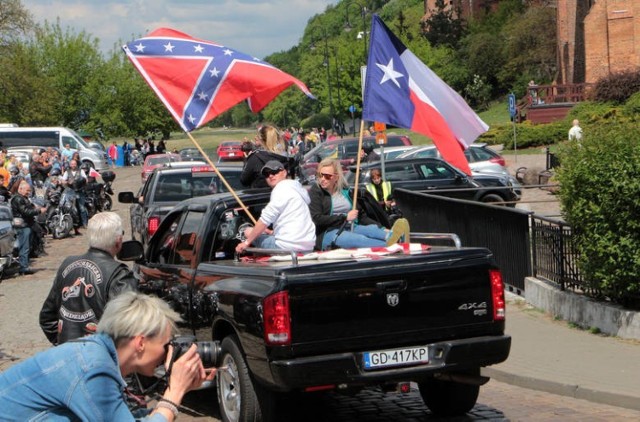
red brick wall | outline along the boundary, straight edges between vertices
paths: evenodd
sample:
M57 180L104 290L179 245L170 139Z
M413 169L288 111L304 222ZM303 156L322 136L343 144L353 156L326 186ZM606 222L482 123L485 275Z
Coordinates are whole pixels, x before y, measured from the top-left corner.
M613 73L636 68L640 65L640 55L638 50L637 41L640 41L640 5L637 1L629 0L606 0L597 2L592 8L589 14L585 19L586 69L585 82L594 82L603 77Z
M592 83L611 73L629 69L634 69L640 67L640 2L633 0L557 0L558 62L559 66L558 83L574 83L587 82Z

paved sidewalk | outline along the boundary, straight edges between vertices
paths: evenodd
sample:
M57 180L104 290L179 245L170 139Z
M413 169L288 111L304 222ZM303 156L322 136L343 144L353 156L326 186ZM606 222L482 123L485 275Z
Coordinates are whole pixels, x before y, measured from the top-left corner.
M610 405L640 410L640 342L598 335L570 327L567 322L554 320L549 316L530 306L521 298L508 293L507 316L507 333L512 336L512 346L510 356L506 362L484 369L483 373L499 381L523 387Z

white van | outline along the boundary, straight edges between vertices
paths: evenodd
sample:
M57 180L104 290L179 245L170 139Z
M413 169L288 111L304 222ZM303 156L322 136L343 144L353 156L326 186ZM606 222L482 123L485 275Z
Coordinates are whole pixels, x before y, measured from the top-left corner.
M64 145L69 144L71 149L79 152L82 163L87 163L92 167L99 171L108 168L106 151L92 148L74 131L70 129L62 127L0 127L0 147L4 148L37 147L41 147L45 148L52 147L56 148L61 151L64 147Z

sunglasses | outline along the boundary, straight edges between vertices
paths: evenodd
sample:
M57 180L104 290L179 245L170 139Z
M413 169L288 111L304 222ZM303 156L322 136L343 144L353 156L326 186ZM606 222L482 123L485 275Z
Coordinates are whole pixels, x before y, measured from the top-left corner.
M276 175L282 171L284 169L278 169L274 170L266 170L262 172L262 174L265 178Z
M320 173L321 177L327 180L330 180L336 175L332 174L324 173Z

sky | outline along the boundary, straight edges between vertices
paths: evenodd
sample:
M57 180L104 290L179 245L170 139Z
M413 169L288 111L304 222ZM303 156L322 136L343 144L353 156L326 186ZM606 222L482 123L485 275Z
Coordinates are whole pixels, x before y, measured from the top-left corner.
M338 0L81 0L22 0L23 6L31 12L36 22L42 23L46 20L53 23L59 18L62 29L70 28L78 34L82 30L99 39L101 51L106 54L114 47L133 40L160 27L169 27L186 33L194 37L221 44L247 54L262 58L272 53L287 50L298 44L309 19L316 14L323 13L328 5L335 5Z

